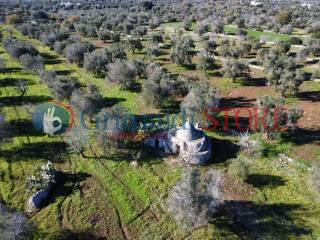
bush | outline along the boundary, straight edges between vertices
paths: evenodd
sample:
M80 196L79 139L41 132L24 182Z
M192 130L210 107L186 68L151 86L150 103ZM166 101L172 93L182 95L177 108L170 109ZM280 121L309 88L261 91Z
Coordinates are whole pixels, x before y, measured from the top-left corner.
M261 143L257 140L252 139L251 135L249 131L247 131L245 132L239 133L239 143L241 150L242 151L251 157L256 157L260 155Z
M108 74L106 78L108 82L118 84L121 88L122 89L130 89L132 86L135 80L136 76L136 70L133 64L130 63L126 61L117 60L115 63L112 63L108 65Z
M168 210L173 213L175 220L186 229L193 229L208 224L218 212L222 204L223 195L222 186L223 175L219 172L215 170L211 170L202 178L198 169L193 169L193 170L185 172L181 180L174 186L169 194L168 201Z
M249 169L248 165L245 160L241 158L237 158L232 161L228 167L228 174L232 177L240 181L244 182L247 180L249 173Z
M43 165L38 171L36 175L33 175L27 178L26 182L26 186L27 190L34 193L38 191L43 190L49 187L53 184L56 183L56 174L57 172L53 165L49 160L47 164Z
M304 111L298 107L293 107L288 109L287 124L293 133L296 130L298 121L303 117L303 115Z

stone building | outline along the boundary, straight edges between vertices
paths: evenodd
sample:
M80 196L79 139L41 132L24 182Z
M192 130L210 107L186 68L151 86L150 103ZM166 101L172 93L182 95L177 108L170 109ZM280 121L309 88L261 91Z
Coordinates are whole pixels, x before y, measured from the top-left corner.
M206 136L204 132L196 128L188 121L180 128L170 129L165 137L148 139L146 143L150 146L163 149L165 152L170 153L177 154L187 163L194 164L198 165L208 163L211 159L212 153L212 149L211 140Z

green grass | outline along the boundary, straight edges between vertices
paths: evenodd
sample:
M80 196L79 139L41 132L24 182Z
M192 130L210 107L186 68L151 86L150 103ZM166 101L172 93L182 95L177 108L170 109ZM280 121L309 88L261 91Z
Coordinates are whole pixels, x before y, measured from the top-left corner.
M246 29L248 36L253 37L257 39L261 39L262 36L266 37L267 41L288 40L289 40L294 36L286 35L282 34L273 32L266 32L249 29ZM224 29L227 34L232 34L233 36L236 32L238 28L236 26L228 25ZM298 37L301 38L301 36Z

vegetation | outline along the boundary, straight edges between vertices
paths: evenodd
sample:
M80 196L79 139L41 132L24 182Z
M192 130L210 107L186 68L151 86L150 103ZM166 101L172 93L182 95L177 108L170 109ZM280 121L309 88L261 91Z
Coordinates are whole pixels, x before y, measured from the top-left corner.
M241 5L235 0L215 2L199 1L76 1L0 1L0 203L0 239L95 239L99 238L130 239L228 239L249 239L258 237L262 239L317 239L320 235L318 185L319 142L318 59L320 53L319 30L319 4L315 3L310 7L304 7L297 1L244 1ZM165 145L166 130L184 123L186 117L211 138L205 143L213 145L212 160L205 166L190 166L168 151ZM48 135L34 128L34 114L41 104L51 100L68 111L75 123L62 135ZM33 193L50 186L50 195L43 208L28 217L23 214L27 201ZM148 141L166 149L149 148Z

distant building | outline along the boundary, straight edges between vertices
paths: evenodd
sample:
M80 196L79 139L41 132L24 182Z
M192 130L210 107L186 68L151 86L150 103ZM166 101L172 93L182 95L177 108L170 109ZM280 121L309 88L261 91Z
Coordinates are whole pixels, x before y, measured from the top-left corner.
M258 1L252 0L250 3L251 6L262 6L263 4L262 3Z

